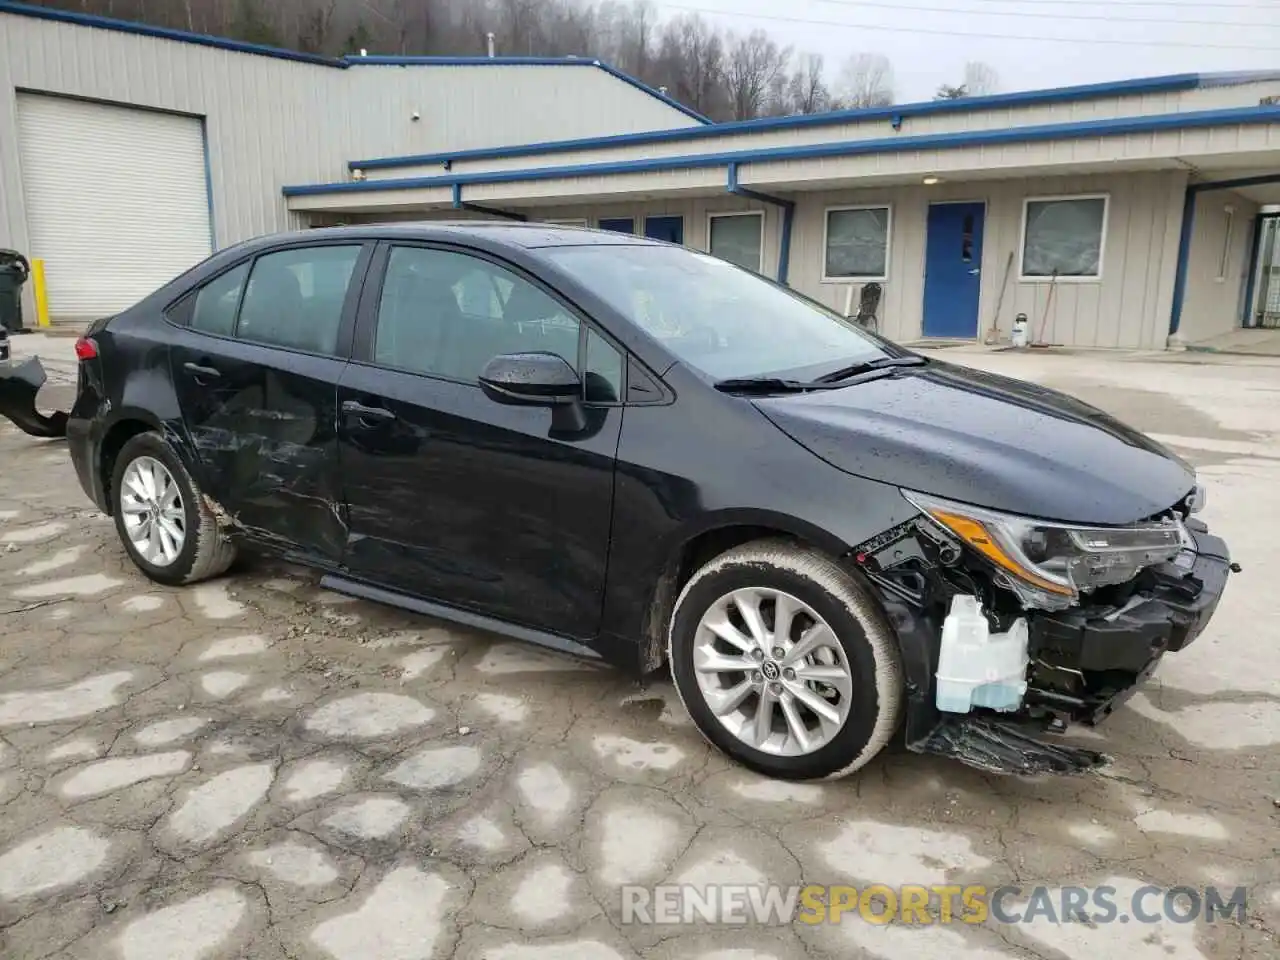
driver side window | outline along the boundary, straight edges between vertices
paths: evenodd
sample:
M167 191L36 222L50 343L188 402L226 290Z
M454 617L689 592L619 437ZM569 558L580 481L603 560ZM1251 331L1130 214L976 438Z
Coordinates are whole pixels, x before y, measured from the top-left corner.
M526 279L492 262L462 253L419 247L394 247L390 252L378 313L374 351L375 362L407 371L473 383L491 358L501 354L538 351L558 354L577 369L580 323L554 299Z

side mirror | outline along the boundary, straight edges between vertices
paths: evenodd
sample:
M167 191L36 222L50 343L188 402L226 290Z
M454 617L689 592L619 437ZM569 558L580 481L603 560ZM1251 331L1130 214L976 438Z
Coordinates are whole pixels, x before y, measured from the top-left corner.
M479 382L485 395L495 402L512 405L557 406L574 403L582 399L582 383L577 373L569 363L557 354L542 352L530 352L500 355L490 360L480 375Z

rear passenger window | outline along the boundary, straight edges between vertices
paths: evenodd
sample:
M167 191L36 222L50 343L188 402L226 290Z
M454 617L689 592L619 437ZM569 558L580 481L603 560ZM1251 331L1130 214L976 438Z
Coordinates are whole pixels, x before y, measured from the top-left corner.
M391 250L381 297L374 352L376 363L420 373L475 383L488 361L501 354L532 351L555 352L577 368L579 323L554 299L522 277L491 262L465 254L426 248L398 247Z
M245 280L249 271L249 264L245 263L219 276L205 285L195 294L194 307L190 319L190 326L203 332L225 336L231 336L234 330L236 314Z
M361 245L297 248L261 256L254 263L241 306L236 333L237 338L264 344L329 355L336 353L338 331L350 280L361 249Z

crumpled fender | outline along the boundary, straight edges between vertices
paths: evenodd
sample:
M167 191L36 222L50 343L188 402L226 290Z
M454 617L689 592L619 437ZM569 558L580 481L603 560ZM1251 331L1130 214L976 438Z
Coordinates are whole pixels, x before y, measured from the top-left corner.
M39 357L32 357L18 364L0 364L0 414L13 422L23 431L33 436L44 438L66 437L68 414L61 411L45 416L37 411L35 403L37 394L47 378Z

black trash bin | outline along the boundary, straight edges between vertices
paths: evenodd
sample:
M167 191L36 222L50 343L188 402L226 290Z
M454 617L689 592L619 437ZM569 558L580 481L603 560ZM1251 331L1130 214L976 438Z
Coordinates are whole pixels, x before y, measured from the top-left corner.
M0 326L10 333L24 332L22 312L21 291L30 273L30 266L27 258L17 251L0 249Z

